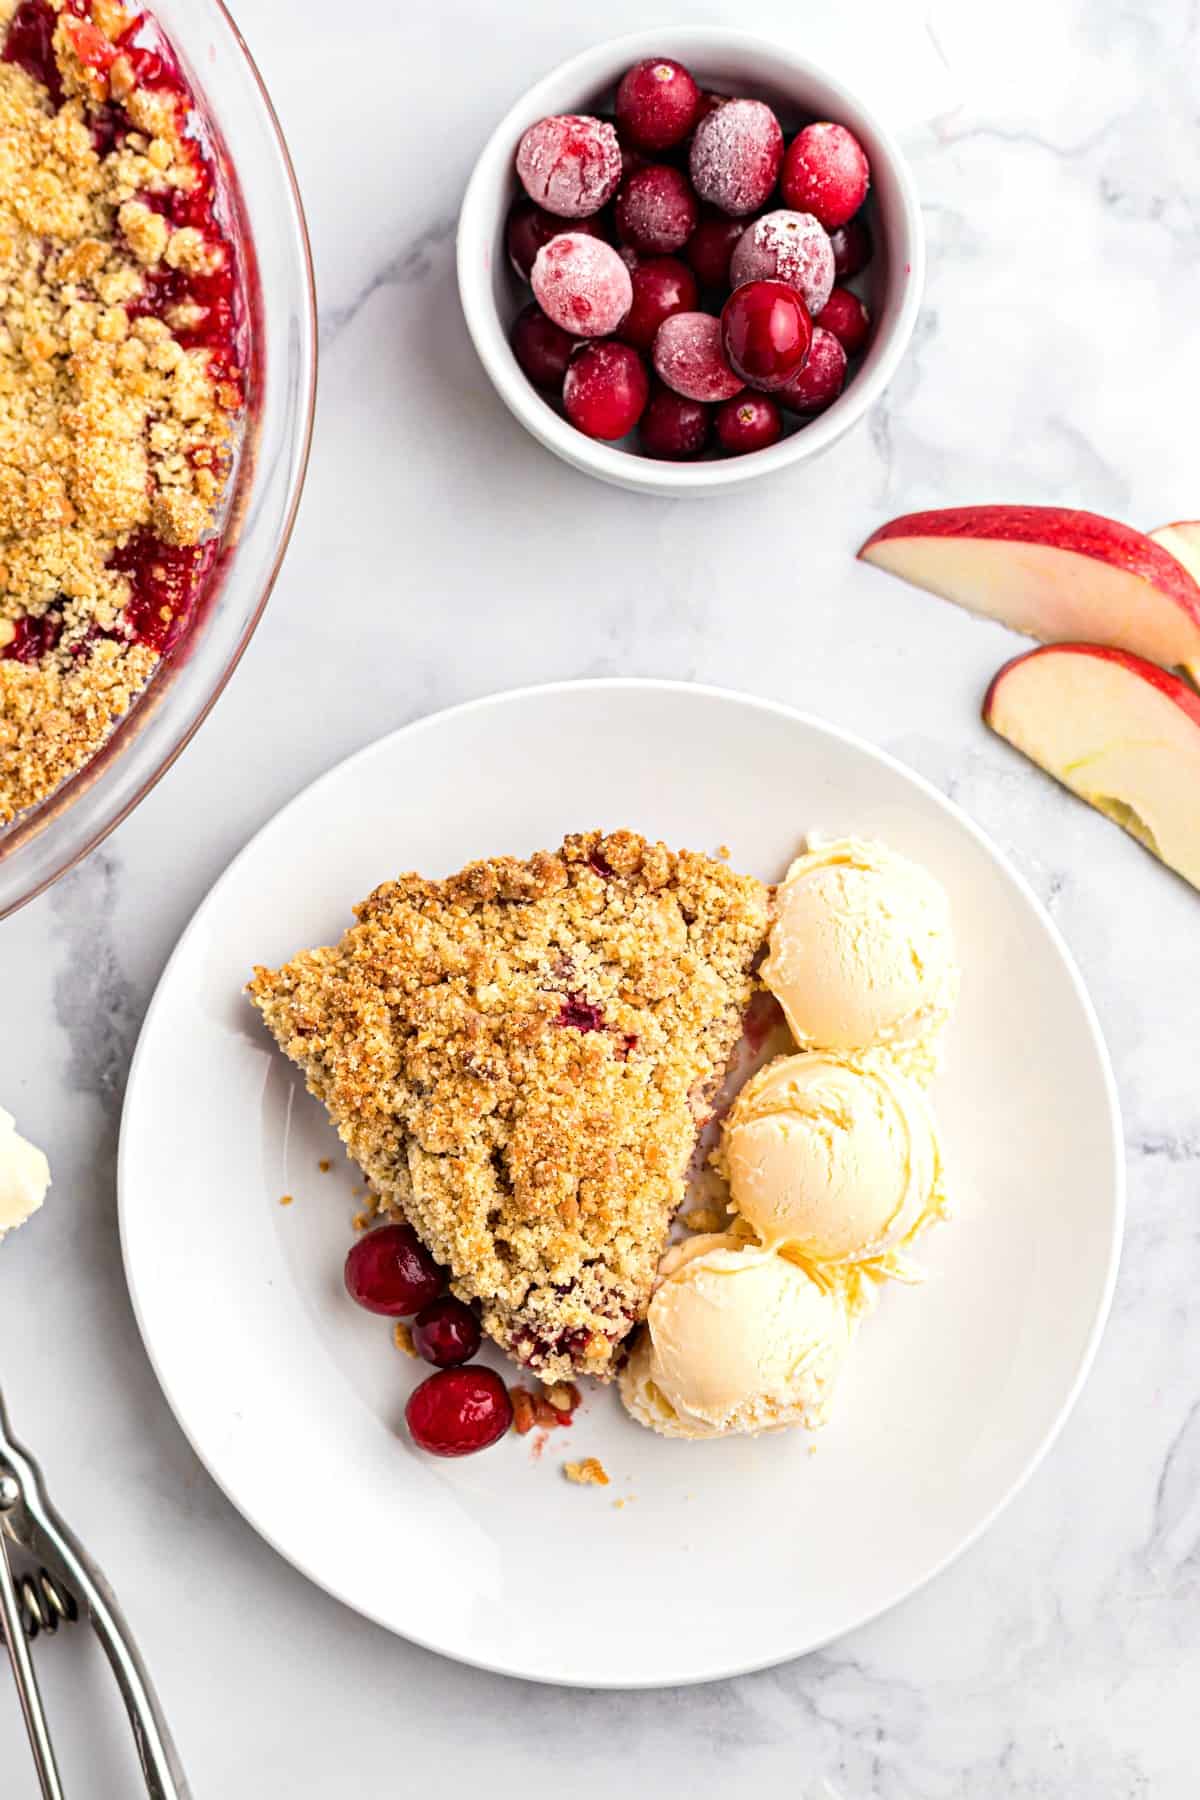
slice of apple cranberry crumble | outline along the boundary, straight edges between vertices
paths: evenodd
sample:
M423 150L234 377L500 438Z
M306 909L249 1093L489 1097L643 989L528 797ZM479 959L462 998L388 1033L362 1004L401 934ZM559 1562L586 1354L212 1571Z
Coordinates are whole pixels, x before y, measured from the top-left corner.
M549 1380L613 1374L619 1347L644 1313L696 1139L741 1031L768 922L768 889L717 861L622 832L569 836L558 852L477 862L442 882L410 874L376 889L338 945L302 952L280 970L257 969L249 990L279 1046L301 1069L385 1206L407 1217L502 1348Z

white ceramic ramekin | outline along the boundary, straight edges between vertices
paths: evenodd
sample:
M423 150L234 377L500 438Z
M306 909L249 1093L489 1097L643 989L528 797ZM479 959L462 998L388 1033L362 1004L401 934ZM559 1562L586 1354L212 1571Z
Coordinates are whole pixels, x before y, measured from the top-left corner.
M575 468L632 491L675 497L715 495L800 464L822 453L864 416L893 376L909 342L919 306L924 272L924 235L915 184L901 151L874 112L839 81L786 47L731 28L665 26L602 43L559 66L525 93L497 126L477 161L464 198L458 229L458 279L466 322L480 359L502 399L517 419L545 446ZM579 433L528 381L516 362L507 339L512 321L529 296L511 269L504 245L505 221L517 187L513 158L526 127L547 114L609 110L616 84L628 66L651 55L672 56L689 67L703 87L765 99L778 109L786 130L804 118L829 118L851 128L869 156L873 177L867 212L876 250L865 274L867 303L873 316L873 340L842 395L827 411L771 448L739 457L680 463L652 459Z

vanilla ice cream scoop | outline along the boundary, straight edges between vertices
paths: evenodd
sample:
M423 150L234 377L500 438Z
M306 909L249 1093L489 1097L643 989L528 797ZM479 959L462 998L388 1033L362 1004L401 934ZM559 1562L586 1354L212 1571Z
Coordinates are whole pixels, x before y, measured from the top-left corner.
M942 1209L941 1161L934 1115L923 1089L881 1055L847 1058L814 1052L775 1059L742 1089L726 1121L718 1161L729 1183L732 1204L767 1249L785 1246L814 1262L844 1263L874 1258L897 1246Z
M50 1184L50 1171L46 1157L41 1151L17 1134L13 1117L0 1107L0 1240L7 1231L23 1224L42 1204Z
M850 1052L886 1045L911 1071L929 1074L936 1064L936 1042L957 996L958 972L948 899L942 887L925 869L878 844L846 838L818 844L794 862L779 890L762 978L780 1003L798 1047Z
M644 1328L619 1381L625 1407L639 1423L670 1437L705 1438L736 1433L754 1434L793 1425L817 1426L825 1419L832 1389L850 1341L851 1323L844 1294L834 1287L828 1290L791 1262L725 1234L694 1237L666 1254Z

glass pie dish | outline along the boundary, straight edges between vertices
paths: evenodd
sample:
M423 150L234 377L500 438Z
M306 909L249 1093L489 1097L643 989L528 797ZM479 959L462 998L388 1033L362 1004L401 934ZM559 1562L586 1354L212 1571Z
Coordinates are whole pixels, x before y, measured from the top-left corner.
M251 638L276 579L289 538L305 473L312 425L316 364L316 311L310 249L295 177L277 118L250 54L221 0L151 0L148 10L170 45L195 106L188 123L216 174L225 235L236 246L245 315L244 401L232 470L216 520L214 542L203 558L206 573L184 631L157 661L149 680L99 750L46 798L0 828L0 919L34 897L88 852L132 810L179 754L211 709Z

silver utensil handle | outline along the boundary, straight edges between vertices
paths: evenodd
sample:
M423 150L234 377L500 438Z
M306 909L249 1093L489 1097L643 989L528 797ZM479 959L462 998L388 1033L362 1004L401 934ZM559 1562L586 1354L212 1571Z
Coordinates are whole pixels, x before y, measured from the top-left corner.
M108 1658L129 1717L150 1800L191 1800L191 1791L152 1682L108 1582L61 1519L54 1515L52 1521L55 1545L66 1581L92 1624Z
M0 1617L31 1747L44 1800L63 1800L63 1793L37 1680L25 1633L23 1610L9 1559L5 1534L0 1529ZM0 1481L0 1507L4 1506L5 1492Z

